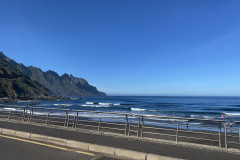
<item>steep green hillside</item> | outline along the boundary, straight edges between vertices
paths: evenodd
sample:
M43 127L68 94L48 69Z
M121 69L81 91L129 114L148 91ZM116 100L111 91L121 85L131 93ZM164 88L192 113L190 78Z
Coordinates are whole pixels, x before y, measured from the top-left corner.
M1 57L16 67L27 75L33 80L38 82L42 85L46 87L53 95L66 96L106 96L105 93L98 91L97 88L91 85L85 80L81 78L75 77L71 75L67 74L62 74L64 75L60 76L55 72L50 70L45 72L44 72L39 68L38 68L31 66L27 67L22 64L19 64L7 57L3 54L1 52L0 57Z
M13 99L18 99L16 98L23 99L32 99L39 98L47 96L49 96L52 94L47 89L36 81L31 80L28 76L17 68L17 67L10 63L8 59L5 59L5 56L0 51L0 97L7 97Z

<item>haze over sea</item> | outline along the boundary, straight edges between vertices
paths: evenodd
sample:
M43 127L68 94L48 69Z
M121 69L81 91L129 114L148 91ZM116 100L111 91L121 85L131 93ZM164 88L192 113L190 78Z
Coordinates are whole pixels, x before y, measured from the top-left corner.
M240 97L193 97L153 96L110 96L106 97L90 97L72 98L68 100L46 101L36 101L41 104L33 106L36 107L57 108L61 109L82 110L93 111L114 112L134 114L154 115L186 117L204 119L215 119L228 120L229 122L238 121L240 120ZM23 105L28 105L29 103L33 103L33 101L21 101L12 104ZM85 116L97 116L93 114L83 114ZM34 114L44 114L39 111ZM74 114L71 111L70 114ZM57 113L58 115L57 111L53 111Z

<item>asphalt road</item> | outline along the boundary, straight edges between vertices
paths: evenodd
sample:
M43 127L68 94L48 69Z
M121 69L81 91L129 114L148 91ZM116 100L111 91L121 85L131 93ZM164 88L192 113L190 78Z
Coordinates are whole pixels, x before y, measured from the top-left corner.
M64 148L68 150L58 149L53 147L36 144L29 142L25 142L18 140L2 137L0 137L0 159L3 160L88 160L92 159L97 156L95 155L85 155L87 154L78 153L69 148ZM60 146L55 146L58 147Z
M123 138L119 137L115 137L103 135L99 135L79 132L67 130L52 128L37 126L27 124L19 123L15 123L3 121L0 121L0 127L5 128L28 132L46 135L56 137L75 140L89 143L102 145L126 149L155 154L177 158L192 160L240 160L240 154L236 154L223 152L219 151L213 151L205 149L201 149L174 145L157 143L132 139ZM11 148L7 148L10 150L11 152Z

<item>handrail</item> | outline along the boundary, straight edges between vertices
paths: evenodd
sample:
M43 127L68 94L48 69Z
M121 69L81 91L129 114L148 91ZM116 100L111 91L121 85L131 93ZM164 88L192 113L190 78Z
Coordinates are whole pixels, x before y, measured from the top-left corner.
M124 113L110 112L94 111L80 110L71 110L74 112L84 112L93 113L97 113L110 114L124 115L134 116L133 115L133 114Z
M218 120L204 119L191 118L177 117L163 116L148 115L145 115L135 114L135 116L146 117L155 118L159 118L174 119L186 120L193 121L205 121L220 122L228 122L225 120Z
M110 112L94 111L82 110L78 110L62 109L54 108L38 107L21 106L15 105L6 105L0 104L0 106L6 106L11 107L11 106L15 107L24 108L22 107L27 108L41 109L54 110L61 110L66 111L81 112L98 113L109 114L126 115L132 116L136 116L155 118L161 118L172 119L176 119L192 121L204 121L221 122L229 122L225 120L219 120L205 119L189 118L179 117L163 116L149 115L133 114L126 113ZM240 123L240 121L234 121L234 123Z

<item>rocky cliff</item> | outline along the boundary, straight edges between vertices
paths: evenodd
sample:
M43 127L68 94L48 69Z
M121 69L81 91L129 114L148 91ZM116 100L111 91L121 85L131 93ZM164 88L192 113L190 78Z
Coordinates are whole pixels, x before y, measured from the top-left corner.
M91 85L85 80L81 78L75 77L71 75L68 74L64 74L60 76L55 72L50 70L45 72L43 71L39 68L31 66L27 67L25 65L16 63L16 62L10 59L1 53L1 57L5 57L4 59L15 66L20 70L30 77L32 80L36 81L47 88L53 95L66 96L106 96L105 93L101 92L98 91L97 88Z
M52 95L51 94L47 88L40 84L36 81L30 79L26 74L19 70L16 66L9 62L11 60L7 58L0 52L0 98L5 97L9 98L10 99L39 99L45 97Z

